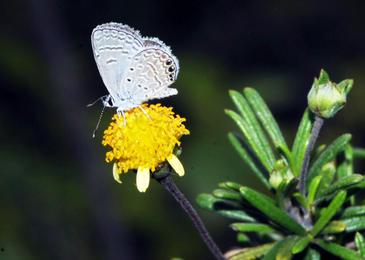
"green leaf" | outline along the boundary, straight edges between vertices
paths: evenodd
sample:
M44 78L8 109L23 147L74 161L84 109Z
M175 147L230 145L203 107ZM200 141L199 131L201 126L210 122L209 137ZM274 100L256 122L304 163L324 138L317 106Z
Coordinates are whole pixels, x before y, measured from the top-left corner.
M346 189L357 184L358 184L364 180L364 178L362 175L358 174L352 174L354 175L347 176L339 180L330 186L321 193L322 196L330 194L340 189Z
M305 255L304 260L320 260L321 258L321 256L319 252L311 248L307 251L306 257Z
M278 251L277 255L276 256L276 260L289 260L291 259L293 255L292 250L293 246L297 243L300 238L301 237L295 236L293 236L291 240L287 241Z
M292 249L292 253L295 254L297 254L301 252L306 249L309 244L311 241L311 239L307 236L303 237L301 237L295 244Z
M307 147L310 139L310 135L312 127L314 120L314 118L312 114L308 108L307 108L304 113L299 126L293 145L292 150L292 156L294 160L295 164L293 168L294 172L294 174L297 178L300 174L300 172L302 165L305 153Z
M362 217L345 218L347 219L340 220L346 225L346 232L350 233L351 232L357 231L365 229L365 216L360 216Z
M242 221L253 222L257 222L254 218L247 214L239 204L224 200L216 198L213 195L209 194L204 194L204 193L198 195L197 200L198 205L203 208L209 210L214 211L219 214L230 218Z
M239 193L235 191L223 189L217 189L213 191L212 194L217 198L223 199L230 200L242 201L242 197L241 197L240 193Z
M365 215L365 206L352 206L354 207L349 207L345 209L341 216L341 218L347 218L356 216Z
M262 260L276 260L276 256L279 250L280 249L289 241L293 238L293 236L289 236L278 242L276 243L264 257Z
M243 186L239 184L234 182L226 181L228 182L223 182L218 184L219 187L224 188L228 188L239 192L239 189Z
M268 243L263 245L254 247L250 247L238 249L231 250L225 254L225 257L230 260L244 260L257 259L266 254L275 244L276 243Z
M293 196L299 203L300 204L305 208L308 210L308 207L309 205L307 200L301 193L297 192L293 194Z
M308 183L310 183L313 178L319 174L323 166L334 159L338 153L342 151L351 139L351 135L349 134L344 134L336 139L336 140L325 149L311 167L308 173Z
M271 227L270 226L265 224L251 223L234 223L230 225L231 227L234 231L247 232L258 232L262 233L271 232L277 231Z
M359 254L363 257L365 257L365 240L361 233L357 232L355 235L355 243L357 247L359 250Z
M363 148L354 148L353 151L353 156L356 158L365 158L365 149Z
M346 224L341 221L332 221L325 227L321 233L324 234L336 233L340 233L346 230Z
M243 233L237 233L237 241L240 243L246 243L250 241L249 237Z
M268 216L275 222L285 228L291 231L300 235L305 235L306 233L305 229L299 224L285 213L284 211L280 209L275 206L271 199L247 187L242 187L240 191L242 195L249 203Z
M351 145L349 144L347 144L342 154L341 152L337 157L337 165L338 163L337 172L337 178L340 179L346 176L353 174L353 149Z
M258 167L259 163L256 163L257 161L252 153L250 155L249 148L244 148L246 146L243 140L242 140L236 135L232 133L228 133L228 137L230 141L238 153L241 157L249 166L252 170L265 186L269 189L271 189L271 186L266 176L268 175L265 169L262 170ZM264 170L267 174L265 176L264 172Z
M316 196L319 185L322 179L322 176L316 176L312 181L310 184L309 188L308 197L308 206L312 204L314 202L315 196Z
M245 120L247 128L252 139L258 140L257 144L260 149L261 153L265 154L269 164L271 166L271 170L276 160L274 154L270 145L254 113L244 97L238 92L230 89L229 93L233 101L240 113L242 118Z
M274 144L278 151L280 155L287 163L291 168L293 170L294 160L290 151L287 146L285 146L281 143L275 141Z
M253 109L253 110L274 143L278 143L283 149L289 151L287 145L278 125L266 103L255 89L249 88L245 88L244 91L245 96Z
M315 224L312 230L312 236L315 237L324 227L330 221L337 211L342 205L345 200L347 195L346 191L340 191L331 202L321 215L317 222Z
M322 170L320 174L321 177L322 175L322 179L319 186L318 191L316 195L316 199L320 197L327 188L330 187L331 184L335 176L336 171L336 167L334 163L335 162L331 162L326 164L322 167Z
M336 256L340 257L341 259L350 260L364 260L365 258L362 257L356 253L356 252L345 247L343 247L335 243L329 243L322 240L320 240L315 243L325 250Z

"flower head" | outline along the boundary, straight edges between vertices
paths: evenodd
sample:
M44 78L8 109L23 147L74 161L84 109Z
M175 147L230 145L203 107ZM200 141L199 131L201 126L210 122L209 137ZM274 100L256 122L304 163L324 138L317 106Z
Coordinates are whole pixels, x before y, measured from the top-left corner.
M172 112L172 107L164 107L159 104L153 105L142 104L142 108L135 108L125 112L125 117L115 114L109 127L104 133L102 144L109 147L113 150L106 152L106 162L114 162L113 173L114 178L121 183L119 176L123 172L125 173L132 169L137 170L136 183L139 191L144 192L148 188L150 176L150 172L154 172L157 167L161 166L164 162L168 161L173 168L180 176L184 175L184 170L182 165L178 159L173 153L175 146L180 144L179 138L190 133L182 123L187 120Z
M337 112L343 108L346 102L347 95L351 89L353 84L353 80L347 79L337 84L330 81L328 74L322 69L320 73L319 79L315 78L311 89L308 95L308 103L309 107L314 113L323 118L329 118L334 116Z

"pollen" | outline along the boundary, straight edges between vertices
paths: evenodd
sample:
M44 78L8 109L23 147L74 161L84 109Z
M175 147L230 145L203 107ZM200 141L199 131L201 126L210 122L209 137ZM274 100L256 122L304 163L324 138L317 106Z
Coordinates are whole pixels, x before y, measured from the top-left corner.
M129 170L148 169L153 172L167 160L171 160L175 146L180 146L180 138L184 135L189 135L190 133L183 124L186 120L173 112L171 107L164 107L159 104L153 105L144 104L140 107L125 112L125 117L115 114L107 130L105 129L102 144L112 149L106 153L106 163L114 162L116 165L114 175L128 172Z

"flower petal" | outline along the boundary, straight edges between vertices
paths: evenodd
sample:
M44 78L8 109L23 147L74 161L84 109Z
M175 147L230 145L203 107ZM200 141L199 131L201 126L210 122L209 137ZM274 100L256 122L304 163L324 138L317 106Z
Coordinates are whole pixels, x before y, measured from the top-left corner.
M143 192L145 192L147 189L149 185L150 179L150 170L147 168L139 167L137 171L136 179L136 183L138 191Z
M120 179L119 170L116 162L115 164L114 162L113 167L113 176L116 182L117 181L118 183L122 183L122 181Z
M182 164L178 158L178 157L173 154L171 154L167 159L167 160L171 166L180 177L184 176L185 173L184 168Z

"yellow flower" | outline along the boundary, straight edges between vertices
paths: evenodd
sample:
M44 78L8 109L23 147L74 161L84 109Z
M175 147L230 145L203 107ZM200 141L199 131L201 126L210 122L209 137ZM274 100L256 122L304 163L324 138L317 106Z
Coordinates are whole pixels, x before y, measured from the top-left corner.
M172 107L164 107L159 104L153 105L142 104L142 108L135 108L125 112L125 117L115 114L112 119L113 120L108 128L104 133L102 144L109 147L113 150L106 152L106 162L114 162L113 171L113 175L116 181L121 183L119 176L123 172L125 173L132 169L137 170L136 182L139 192L145 192L148 187L150 178L150 172L153 172L167 160L180 177L184 175L184 169L181 163L173 153L173 151L176 145L180 146L180 138L184 135L191 134L182 123L187 120L172 112Z

